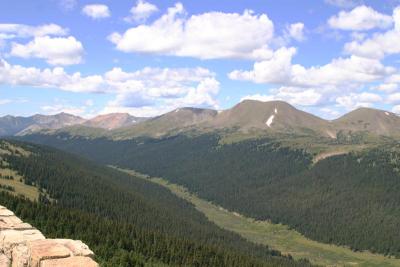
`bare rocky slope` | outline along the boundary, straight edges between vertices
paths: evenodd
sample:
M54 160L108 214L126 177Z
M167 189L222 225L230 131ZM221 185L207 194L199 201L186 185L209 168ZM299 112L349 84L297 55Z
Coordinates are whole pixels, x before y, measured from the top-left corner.
M199 130L205 127L210 127L209 122L213 120L218 114L217 110L194 108L180 108L159 116L149 119L141 123L136 124L130 127L121 128L111 132L111 135L117 138L124 138L127 136L138 136L142 135L161 136L171 133L176 133L195 129Z
M0 135L18 135L28 134L43 129L58 129L64 127L82 123L85 121L84 119L70 114L64 113L59 114L47 116L38 114L33 116L27 117L16 117L8 115L0 118Z
M83 123L83 125L90 127L100 128L109 130L116 129L121 127L125 127L130 126L143 121L147 119L145 118L132 116L127 113L109 113L111 114L100 115L88 120Z
M67 127L68 128L78 126L93 128L98 128L107 130L111 130L123 127L131 126L142 121L146 120L146 118L135 117L125 113L113 113L104 115L100 115L87 120L78 116L65 113L60 113L55 115L43 115L39 114L28 117L12 116L8 115L0 118L0 136L25 135L45 130L55 130Z
M0 267L24 267L28 266L33 267L95 267L99 266L93 259L94 254L87 245L78 240L64 239L46 239L42 233L27 223L22 222L14 213L0 205Z
M386 111L369 108L360 108L346 114L341 117L337 119L332 121L333 128L338 131L342 130L347 131L363 131L370 132L374 133L378 135L393 136L398 136L400 133L400 117L394 113Z
M243 130L260 129L268 131L289 132L315 131L324 135L329 128L329 122L311 114L297 109L286 102L280 101L275 101L265 102L250 100L245 100L232 108L219 113L211 123L215 128L224 128L237 127Z

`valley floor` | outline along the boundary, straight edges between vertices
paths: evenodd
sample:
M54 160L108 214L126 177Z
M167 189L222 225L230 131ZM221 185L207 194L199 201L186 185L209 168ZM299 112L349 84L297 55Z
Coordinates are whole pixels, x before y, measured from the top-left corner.
M231 212L198 197L192 194L183 187L169 182L161 178L149 178L149 177L130 170L121 170L126 172L163 186L167 188L176 195L192 203L198 210L206 215L208 219L222 228L235 232L252 242L267 245L273 249L279 250L284 254L290 254L296 259L306 258L315 264L325 266L359 266L372 267L395 266L400 266L400 259L390 258L381 255L368 252L355 252L348 248L322 243L308 239L296 231L289 229L286 225L276 224L266 221L257 221L253 219L245 217L235 212Z

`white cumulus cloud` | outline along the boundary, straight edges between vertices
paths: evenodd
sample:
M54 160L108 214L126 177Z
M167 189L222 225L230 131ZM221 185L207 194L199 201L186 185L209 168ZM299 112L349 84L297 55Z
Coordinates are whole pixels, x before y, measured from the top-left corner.
M2 44L2 48L8 48L8 42L10 42L11 49L7 54L11 56L26 58L38 58L43 59L48 63L52 65L70 65L80 63L82 62L83 54L84 51L82 43L72 36L68 36L69 30L53 23L34 26L23 24L9 24L5 23L0 25L0 43ZM26 43L18 42L11 42L15 39L29 39L30 41Z
M172 69L166 68L162 69L158 68L145 68L141 70L133 72L125 72L119 68L115 68L103 75L110 87L118 91L118 94L115 100L109 102L105 110L112 111L125 111L130 110L130 113L145 115L155 115L162 110L166 109L170 110L184 106L217 107L219 103L215 100L215 96L219 91L219 83L215 78L215 74L204 68L189 68ZM157 103L159 104L157 108L147 109Z
M400 88L400 74L396 73L394 74L389 76L385 78L383 82L376 86L372 87L373 89L387 93L392 93Z
M361 93L352 93L348 95L340 96L336 99L337 103L348 110L352 110L356 108L363 107L370 107L374 105L375 103L382 102L382 99L383 100L381 96L377 94L367 92L363 92Z
M45 24L37 26L32 26L24 24L8 24L2 23L4 24L0 24L0 39L26 38L33 37L37 37L49 35L59 36L63 36L68 33L68 29L62 27L56 24Z
M85 5L82 9L83 14L90 17L94 19L99 19L106 18L111 16L111 13L107 5L101 4L92 4L88 5Z
M137 1L136 5L132 7L130 11L131 15L123 19L126 21L129 22L144 22L152 15L156 12L158 11L158 7L155 5L150 3L143 0L138 0L140 1Z
M82 44L72 36L66 37L54 37L45 36L41 37L36 37L31 41L25 44L13 43L10 54L14 56L25 58L38 58L46 60L46 62L52 65L69 65L81 63L83 55L84 50Z
M266 95L260 94L249 95L242 98L241 101L246 100L254 100L265 101L280 100L285 101L293 105L304 106L314 106L320 104L323 99L322 93L317 90L312 88L308 89L292 87L280 87L280 88L273 90L270 94Z
M254 63L253 70L249 71L236 70L229 73L229 78L236 80L245 80L252 81L256 83L279 83L291 80L292 70L292 58L297 51L294 47L290 48L281 48L274 53L271 58L261 61Z
M393 21L392 17L388 15L382 14L376 11L370 7L363 5L355 8L349 12L345 11L341 11L338 15L331 17L328 21L329 26L335 29L357 31L370 30L376 28L386 29L392 25Z
M292 38L296 40L297 41L302 41L305 39L304 32L304 24L299 22L300 23L295 23L288 26L286 30L287 30L287 35Z
M377 33L368 38L364 40L359 41L355 40L351 42L345 44L345 50L347 53L370 58L374 58L379 59L383 58L387 55L400 53L400 46L398 45L400 41L400 7L396 7L393 12L394 27L391 29L383 33Z
M124 52L134 52L193 57L203 59L228 58L263 58L271 56L271 51L267 45L272 41L274 33L274 27L272 22L266 14L257 15L247 9L243 14L235 13L211 12L186 17L183 5L178 3L173 7L169 8L166 13L149 25L143 24L133 27L122 33L115 32L109 36L109 40L115 44L117 49Z
M80 73L78 72L71 74L66 73L62 67L56 67L52 69L49 68L41 69L34 67L26 67L18 65L12 65L4 60L0 60L0 84L40 87L51 88L56 88L68 91L77 92L105 92L105 85L102 76L96 75L82 77Z
M327 86L334 86L347 85L370 82L382 79L395 71L393 68L384 66L379 60L363 58L364 57L353 56L346 58L338 58L325 65L306 68L298 64L292 64L292 57L296 54L296 49L292 48L281 48L275 52L270 59L254 63L253 69L248 71L236 70L229 73L229 77L234 80L243 80L252 81L256 83L268 83L279 84L287 86L300 86L304 87Z
M219 91L220 85L216 79L214 73L207 69L203 68L152 68L148 67L132 72L126 72L120 68L114 68L102 75L97 75L83 76L78 72L69 74L61 67L41 69L33 67L26 67L10 64L4 60L0 60L0 84L37 87L42 88L53 88L61 90L79 93L83 92L90 93L101 93L115 95L115 99L108 103L104 110L113 111L126 111L136 115L147 116L151 116L158 115L165 111L185 106L211 107L218 108L218 103L215 98Z

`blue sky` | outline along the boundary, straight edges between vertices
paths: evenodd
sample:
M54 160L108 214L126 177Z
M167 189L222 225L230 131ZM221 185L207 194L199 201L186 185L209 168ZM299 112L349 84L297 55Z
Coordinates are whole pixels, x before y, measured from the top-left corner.
M279 1L266 0L204 1L138 1L28 0L0 1L0 115L31 115L36 113L53 114L63 111L86 117L113 112L127 112L139 116L153 116L184 106L190 106L220 109L229 108L243 99L273 100L277 99L287 101L299 108L327 118L334 118L348 111L361 106L375 107L400 113L400 78L399 67L400 41L400 1L337 0Z

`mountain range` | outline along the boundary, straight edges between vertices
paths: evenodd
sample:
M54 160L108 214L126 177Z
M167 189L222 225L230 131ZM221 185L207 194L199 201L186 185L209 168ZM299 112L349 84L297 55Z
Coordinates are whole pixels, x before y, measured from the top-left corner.
M132 116L126 113L115 113L97 116L87 120L81 117L65 113L61 113L54 115L44 115L38 114L28 117L14 116L8 115L0 118L0 136L17 135L25 135L47 129L61 129L61 128L79 125L95 128L100 128L108 130L131 125L145 120L145 118L140 118Z
M283 101L276 101L264 102L252 100L244 100L230 109L219 111L210 109L190 108L180 108L156 117L149 118L135 117L125 113L117 113L102 115L87 120L80 117L64 113L49 116L41 115L36 115L29 117L19 117L7 116L0 118L0 135L23 135L41 132L53 133L66 132L84 136L87 135L104 136L115 139L128 139L140 136L146 136L157 137L185 132L201 132L222 131L237 132L244 134L254 133L263 134L277 134L281 133L290 134L310 135L333 139L356 134L395 137L400 137L400 117L394 113L382 110L367 108L358 108L334 120L326 120L309 113L300 110Z
M46 185L42 190L52 199L57 199L68 208L74 203L77 208L92 212L92 207L103 216L117 218L122 214L114 214L114 204L137 207L129 221L138 224L144 216L136 212L149 206L136 205L128 195L121 195L121 199L113 199L124 191L143 188L136 185L131 188L126 184L131 179L109 174L105 169L87 170L90 180L83 179L78 167L87 168L91 166L89 162L78 161L66 168L62 175L53 172L66 164L65 156L73 154L105 166L110 166L143 174L142 178L161 177L170 185L179 185L189 192L208 202L220 206L219 211L229 211L247 217L253 222L267 221L273 224L283 225L322 245L332 244L356 251L367 251L381 254L377 264L371 264L371 259L353 260L344 256L332 257L315 250L315 242L305 257L322 266L348 266L360 262L360 266L398 266L400 260L391 265L383 255L400 259L400 198L398 193L400 189L400 117L392 112L368 108L359 108L333 120L326 120L300 110L282 101L265 102L246 100L229 109L221 111L195 108L180 108L156 117L141 119L119 114L108 115L89 120L79 120L74 124L65 119L65 125L56 120L43 120L42 128L36 131L24 131L6 140L20 140L25 143L16 142L2 148L17 155L6 162L18 173L27 172L28 184ZM286 235L285 239L266 238L266 244L283 252L290 252L297 259L301 258L291 244L296 238ZM45 148L40 145L68 152L55 163L53 154L43 157L40 167L37 158ZM143 199L156 203L167 204L164 198L150 199L147 194L157 197L158 192L145 192ZM260 266L243 259L235 266ZM247 230L240 228L232 231L246 238ZM101 199L106 210L98 209L96 205ZM161 220L158 228L174 220ZM175 247L169 248L159 247L163 251L175 251ZM102 180L107 191L99 191ZM231 254L228 243L220 243ZM89 193L96 201L88 203ZM87 239L88 244L96 249L91 239ZM29 155L29 150L32 156L21 159L21 155ZM170 257L157 260L170 262ZM113 186L118 185L122 188L115 191ZM260 236L251 241L259 243ZM178 216L192 218L190 214ZM99 178L104 171L104 180ZM218 263L209 266L224 266ZM17 148L24 145L24 151ZM155 217L149 220L159 222ZM186 228L179 226L172 230ZM121 242L121 249L127 247ZM109 266L130 266L114 264ZM121 235L130 233L129 229ZM30 167L25 166L27 159ZM221 238L227 241L225 234Z

